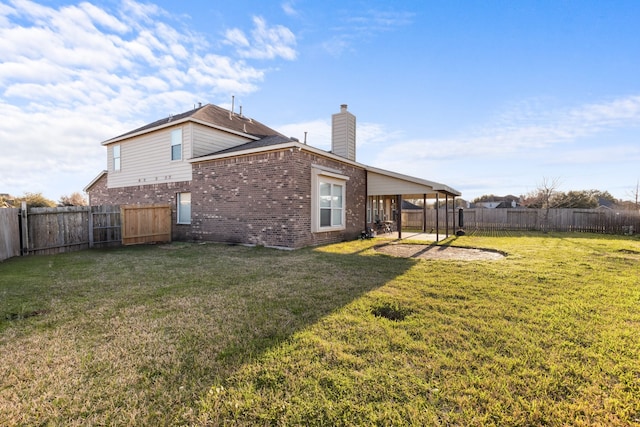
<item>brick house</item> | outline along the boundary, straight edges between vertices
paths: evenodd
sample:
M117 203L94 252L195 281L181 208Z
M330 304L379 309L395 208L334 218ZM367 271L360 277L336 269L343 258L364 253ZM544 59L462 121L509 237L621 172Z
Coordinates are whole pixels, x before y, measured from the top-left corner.
M176 240L226 242L293 248L337 242L357 238L364 229L375 221L401 217L395 209L401 210L402 197L457 197L459 192L445 185L360 164L355 161L355 117L342 104L340 112L332 116L332 150L328 152L287 137L255 120L208 103L181 114L168 117L103 142L107 149L107 168L85 187L91 205L112 204L171 204L173 217L172 238Z

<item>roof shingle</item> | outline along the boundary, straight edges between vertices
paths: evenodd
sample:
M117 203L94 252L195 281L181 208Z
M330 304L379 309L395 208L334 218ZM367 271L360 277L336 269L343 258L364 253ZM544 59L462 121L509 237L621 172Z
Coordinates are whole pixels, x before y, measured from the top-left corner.
M250 135L261 138L267 136L284 136L278 132L257 121L245 116L243 116L212 104L205 105L183 113L169 116L120 135L112 139L117 139L147 131L185 119L190 118L233 131Z

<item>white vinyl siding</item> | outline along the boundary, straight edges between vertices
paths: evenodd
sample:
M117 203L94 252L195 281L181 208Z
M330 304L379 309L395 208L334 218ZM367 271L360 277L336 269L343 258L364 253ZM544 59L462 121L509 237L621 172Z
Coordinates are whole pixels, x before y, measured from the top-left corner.
M214 152L243 144L252 140L199 124L192 123L187 123L180 126L169 127L120 142L121 150L121 157L125 162L125 167L117 174L108 174L108 184L109 188L172 182L190 181L192 177L192 165L188 162L171 160L172 140L173 131L181 129L182 135L181 155L183 160L210 154ZM108 150L109 162L113 164L112 149Z
M395 195L402 194L406 196L409 195L416 195L422 198L422 194L434 194L435 192L431 186L410 182L394 177L382 175L374 172L369 172L367 175L367 194L376 195Z
M177 198L177 224L191 224L191 193L178 193Z
M176 182L191 181L192 177L192 165L187 162L172 161L167 151L171 143L171 132L176 128L168 128L120 142L120 148L123 167L119 173L108 175L108 188ZM183 135L183 151L185 158L191 150L191 142L190 126L184 126L182 131ZM112 154L112 149L108 151Z
M237 146L251 141L250 139L197 124L192 124L193 146L193 157L198 157L203 156L222 150Z

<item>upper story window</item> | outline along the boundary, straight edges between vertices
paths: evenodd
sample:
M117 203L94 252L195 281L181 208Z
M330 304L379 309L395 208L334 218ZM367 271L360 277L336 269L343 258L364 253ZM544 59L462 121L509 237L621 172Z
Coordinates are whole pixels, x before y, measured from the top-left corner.
M171 134L171 160L182 160L182 129L180 128L172 131Z
M114 145L113 148L113 171L120 171L121 167L121 160L120 145Z
M317 232L343 230L345 226L346 187L349 177L336 173L319 169L313 169L312 190L312 231Z

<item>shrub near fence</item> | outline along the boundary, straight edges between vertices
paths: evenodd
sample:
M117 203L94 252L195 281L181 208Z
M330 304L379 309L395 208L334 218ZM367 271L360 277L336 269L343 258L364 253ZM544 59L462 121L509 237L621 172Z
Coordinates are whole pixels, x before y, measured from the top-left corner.
M616 234L637 234L640 230L640 212L625 210L593 209L551 209L547 212L543 209L481 209L464 209L464 229L468 230L499 231L535 231L586 232ZM421 229L423 222L423 211L403 211L402 216L403 228ZM444 210L439 210L439 228L436 223L436 209L426 209L426 230L445 229ZM449 218L453 217L455 221L455 227L450 222L449 227L458 228L458 217L456 208L456 214L449 213Z

